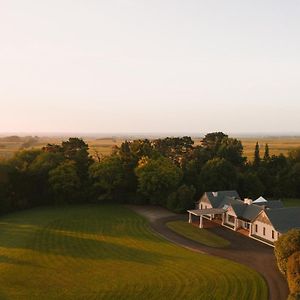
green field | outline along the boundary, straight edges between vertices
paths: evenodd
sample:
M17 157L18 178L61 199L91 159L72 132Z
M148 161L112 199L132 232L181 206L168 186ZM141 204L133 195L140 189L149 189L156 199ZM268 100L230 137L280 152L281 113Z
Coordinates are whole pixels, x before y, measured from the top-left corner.
M173 221L167 223L167 227L179 234L187 238L202 244L212 247L221 248L229 246L230 244L228 241L209 231L205 229L200 229L197 227L193 226L187 222L181 221Z
M267 299L267 287L263 278L254 271L244 266L225 260L193 252L175 245L154 234L144 219L128 209L121 206L105 206L87 205L55 208L40 208L9 214L0 218L0 299L144 299Z

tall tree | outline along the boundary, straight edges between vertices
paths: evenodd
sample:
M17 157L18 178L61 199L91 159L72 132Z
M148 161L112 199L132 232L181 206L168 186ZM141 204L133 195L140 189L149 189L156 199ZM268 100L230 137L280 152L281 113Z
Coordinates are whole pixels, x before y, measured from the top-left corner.
M254 158L253 165L254 167L258 167L259 166L261 161L260 154L260 148L258 142L256 142L254 154Z
M203 191L211 191L224 190L237 189L238 184L238 180L236 168L229 162L222 158L215 158L210 160L206 163L202 169L200 177Z
M217 154L218 157L223 158L230 162L235 166L238 167L242 167L246 159L243 155L243 148L242 143L238 139L232 138L223 138L218 150L216 154Z
M270 159L269 147L267 143L265 145L265 150L263 160L266 162L268 162Z
M228 135L227 135L222 132L212 132L214 133L209 133L205 135L205 136L202 140L202 146L211 153L212 157L214 157L217 153L224 140L228 138Z

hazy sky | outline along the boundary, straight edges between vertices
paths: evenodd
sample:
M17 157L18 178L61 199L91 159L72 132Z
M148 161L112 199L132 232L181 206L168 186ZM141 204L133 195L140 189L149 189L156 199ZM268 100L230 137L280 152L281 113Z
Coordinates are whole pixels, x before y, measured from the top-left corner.
M156 132L205 132L219 130L227 132L300 132L300 0L253 0L249 1L237 0L105 0L0 0L0 105L1 109L0 132L136 132L141 133Z

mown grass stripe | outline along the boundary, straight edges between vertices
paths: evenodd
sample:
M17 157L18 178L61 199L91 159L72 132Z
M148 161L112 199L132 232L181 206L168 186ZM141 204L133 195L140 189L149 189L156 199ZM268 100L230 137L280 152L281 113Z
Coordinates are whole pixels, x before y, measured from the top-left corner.
M1 217L0 244L0 295L10 299L160 299L263 299L267 299L267 288L263 279L255 272L244 266L219 258L198 254L170 243L153 233L146 220L124 207L115 205L83 205L58 208L38 208Z

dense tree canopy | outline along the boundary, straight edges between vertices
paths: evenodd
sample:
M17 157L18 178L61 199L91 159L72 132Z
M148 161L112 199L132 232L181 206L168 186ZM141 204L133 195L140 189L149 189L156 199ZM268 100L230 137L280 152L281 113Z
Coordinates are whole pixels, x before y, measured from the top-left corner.
M151 203L156 204L165 204L168 194L177 188L182 178L182 173L181 169L174 164L172 162L169 158L161 157L160 158L154 159L145 158L140 160L139 164L135 171L138 179L138 191L150 200Z
M206 134L200 144L195 145L191 137L170 137L151 140L147 139L128 140L122 143L119 147L115 147L111 155L104 157L99 156L94 159L89 155L89 147L81 138L71 138L59 144L49 144L41 149L29 149L18 152L12 159L0 162L0 208L2 212L30 207L44 204L78 202L113 201L133 203L154 203L166 206L176 211L182 211L193 206L193 202L205 191L210 190L237 189L242 197L257 197L261 195L268 197L300 197L300 149L292 150L287 158L283 154L270 156L268 144L262 160L260 156L258 142L254 150L255 154L254 161L247 161L243 154L243 145L238 139L232 138L220 131Z

